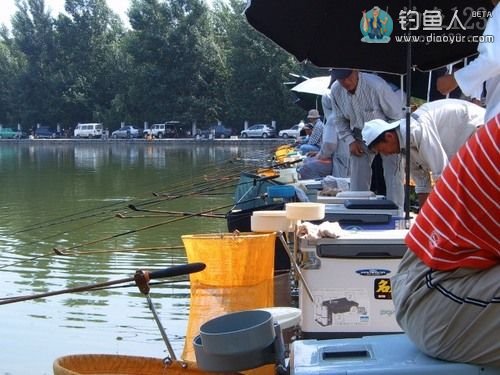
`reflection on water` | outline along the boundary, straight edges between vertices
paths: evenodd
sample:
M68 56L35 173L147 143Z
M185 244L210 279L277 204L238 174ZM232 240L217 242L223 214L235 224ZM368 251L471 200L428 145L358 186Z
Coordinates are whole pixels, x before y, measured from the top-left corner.
M131 277L137 269L159 269L187 262L184 249L179 249L181 234L223 232L227 231L225 220L158 213L147 211L189 212L195 213L215 207L230 206L236 182L234 178L244 166L238 161L255 155L255 149L230 146L198 145L173 145L161 142L148 144L130 142L57 144L40 142L36 144L0 143L0 298L37 294ZM0 320L4 322L0 339L0 375L52 374L52 361L59 356L75 353L111 353L165 357L166 349L143 296L132 282L126 282L106 289L60 295L0 306ZM151 285L151 297L177 354L182 352L189 308L189 284L186 279L176 280L169 279ZM129 205L146 211L133 211ZM60 252L69 255L56 255L55 248Z

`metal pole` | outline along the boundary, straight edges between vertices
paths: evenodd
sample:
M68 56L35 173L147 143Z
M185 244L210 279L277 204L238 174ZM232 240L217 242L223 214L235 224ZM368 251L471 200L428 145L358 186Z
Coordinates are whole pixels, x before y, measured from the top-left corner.
M412 57L411 34L411 28L408 28L408 34L409 36L407 46L407 66L406 89L407 93L406 102L406 121L405 144L405 198L404 202L405 216L405 226L408 230L410 226L410 131L411 109L411 88L412 82L411 78L412 72ZM409 0L409 8L411 11L412 4L411 0Z
M169 341L164 328L161 322L155 309L149 294L146 294L147 302L148 302L148 306L152 313L155 321L159 329L168 351L171 359L176 361L176 356L174 351Z

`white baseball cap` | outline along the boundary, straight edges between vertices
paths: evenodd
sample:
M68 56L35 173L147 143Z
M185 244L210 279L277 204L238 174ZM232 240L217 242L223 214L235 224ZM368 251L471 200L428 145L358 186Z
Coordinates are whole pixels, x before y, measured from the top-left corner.
M387 122L381 119L376 119L367 122L364 124L364 128L362 130L362 137L368 147L372 144L374 140L386 131L394 129L400 125L400 120L390 123Z

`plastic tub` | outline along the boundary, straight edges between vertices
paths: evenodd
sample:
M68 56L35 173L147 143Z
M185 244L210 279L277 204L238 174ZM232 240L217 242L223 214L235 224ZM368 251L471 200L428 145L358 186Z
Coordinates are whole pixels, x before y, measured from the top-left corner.
M218 355L232 355L237 354L242 355L245 353L261 350L272 344L276 336L274 328L273 317L270 312L259 310L248 310L224 315L208 321L200 326L200 336L205 352Z
M198 335L193 339L193 344L197 365L202 369L209 372L233 372L254 369L267 364L271 364L276 361L275 357L274 342L265 349L260 349L239 354L224 355L218 354L213 354L206 351L202 343L200 335ZM257 369L255 373L258 374L266 373Z
M325 214L325 204L321 203L309 202L295 202L291 203L285 203L286 218L293 220L319 220L324 218Z
M282 211L275 210L273 211L254 211L251 217L251 230L254 232L278 232L280 231L285 232L289 230L290 222L286 216L286 211L282 210Z

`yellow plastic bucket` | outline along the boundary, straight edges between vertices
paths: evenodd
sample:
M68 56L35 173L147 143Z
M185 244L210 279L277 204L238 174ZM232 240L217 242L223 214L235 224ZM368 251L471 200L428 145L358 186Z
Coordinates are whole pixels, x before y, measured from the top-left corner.
M222 287L226 286L230 287L255 285L273 278L274 261L275 233L258 234L254 233L241 233L237 235L230 233L217 234L183 235L182 240L186 250L187 257L189 262L202 262L206 264L206 270L189 275L191 283L200 283L206 285Z
M228 313L265 307L272 307L274 303L274 258L276 233L241 233L237 235L229 233L219 234L185 235L182 238L189 262L202 262L206 264L206 268L201 272L190 274L190 311L186 335L186 339L182 359L189 361L196 361L192 341L199 333L200 326L211 319Z

